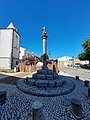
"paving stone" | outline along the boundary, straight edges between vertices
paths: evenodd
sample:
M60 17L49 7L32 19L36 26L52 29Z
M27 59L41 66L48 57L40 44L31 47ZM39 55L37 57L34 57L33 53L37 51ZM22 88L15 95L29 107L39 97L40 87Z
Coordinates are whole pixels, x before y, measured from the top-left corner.
M48 81L44 80L37 80L35 83L36 86L41 87L47 87L48 85Z
M55 81L51 81L51 80L48 82L50 87L55 87Z
M53 80L53 76L51 75L46 75L46 80Z
M37 79L41 79L42 74L41 76L41 74L36 74L37 78L36 76Z
M53 76L54 79L57 79L59 76L55 74Z
M30 78L26 81L31 85L34 86L35 85L35 81L37 80L31 79Z
M42 75L41 78L43 80L47 79L46 78L45 75Z
M62 86L62 81L58 80L57 80L55 84L56 87L61 86Z
M35 74L33 74L32 78L36 79L37 77L37 75Z

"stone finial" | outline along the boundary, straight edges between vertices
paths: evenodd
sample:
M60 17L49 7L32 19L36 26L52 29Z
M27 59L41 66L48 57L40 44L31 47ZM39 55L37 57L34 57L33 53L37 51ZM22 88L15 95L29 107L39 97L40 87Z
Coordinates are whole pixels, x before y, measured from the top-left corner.
M42 30L42 37L43 39L47 39L48 36L46 32L46 27L43 27Z
M82 112L83 108L82 110L82 105L80 101L74 98L71 100L72 106L72 112L77 116L82 116Z
M41 102L37 101L35 101L32 106L33 112L33 120L44 120L43 111L42 113L43 106Z
M45 33L46 33L46 27L45 26L42 28L42 32Z

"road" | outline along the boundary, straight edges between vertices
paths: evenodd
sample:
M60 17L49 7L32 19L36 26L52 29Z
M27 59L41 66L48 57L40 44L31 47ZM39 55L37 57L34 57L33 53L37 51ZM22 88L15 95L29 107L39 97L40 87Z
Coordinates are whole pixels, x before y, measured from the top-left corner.
M73 77L78 76L79 76L80 79L86 80L90 80L90 70L79 68L77 68L73 67L75 68L71 67L63 67L65 68L60 68L60 70L67 74L71 75L69 76L75 76Z

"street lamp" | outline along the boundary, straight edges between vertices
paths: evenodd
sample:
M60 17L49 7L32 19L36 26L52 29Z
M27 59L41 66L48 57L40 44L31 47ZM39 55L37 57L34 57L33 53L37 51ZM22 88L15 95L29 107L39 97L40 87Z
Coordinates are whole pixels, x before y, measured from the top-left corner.
M49 60L51 57L51 51L49 51Z
M72 65L74 68L74 57L72 55Z

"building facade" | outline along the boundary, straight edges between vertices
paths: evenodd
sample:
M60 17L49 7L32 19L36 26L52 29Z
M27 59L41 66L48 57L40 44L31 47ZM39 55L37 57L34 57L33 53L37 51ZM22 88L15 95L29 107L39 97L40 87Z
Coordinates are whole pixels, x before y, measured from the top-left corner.
M34 56L34 54L25 48L21 47L20 48L20 60L24 58L28 58L29 57Z
M65 56L58 58L58 66L61 67L74 66L74 59L72 57L68 56Z
M84 65L85 64L89 64L89 61L86 60L82 61L77 58L66 56L62 56L64 57L58 58L58 66L61 67L65 67L69 66L72 67L70 66L74 67L76 63L77 64L81 64Z
M0 31L0 69L10 69L14 67L15 67L17 59L18 60L19 60L20 46L20 36L17 29L15 28L12 22L11 22L7 28L1 28Z

